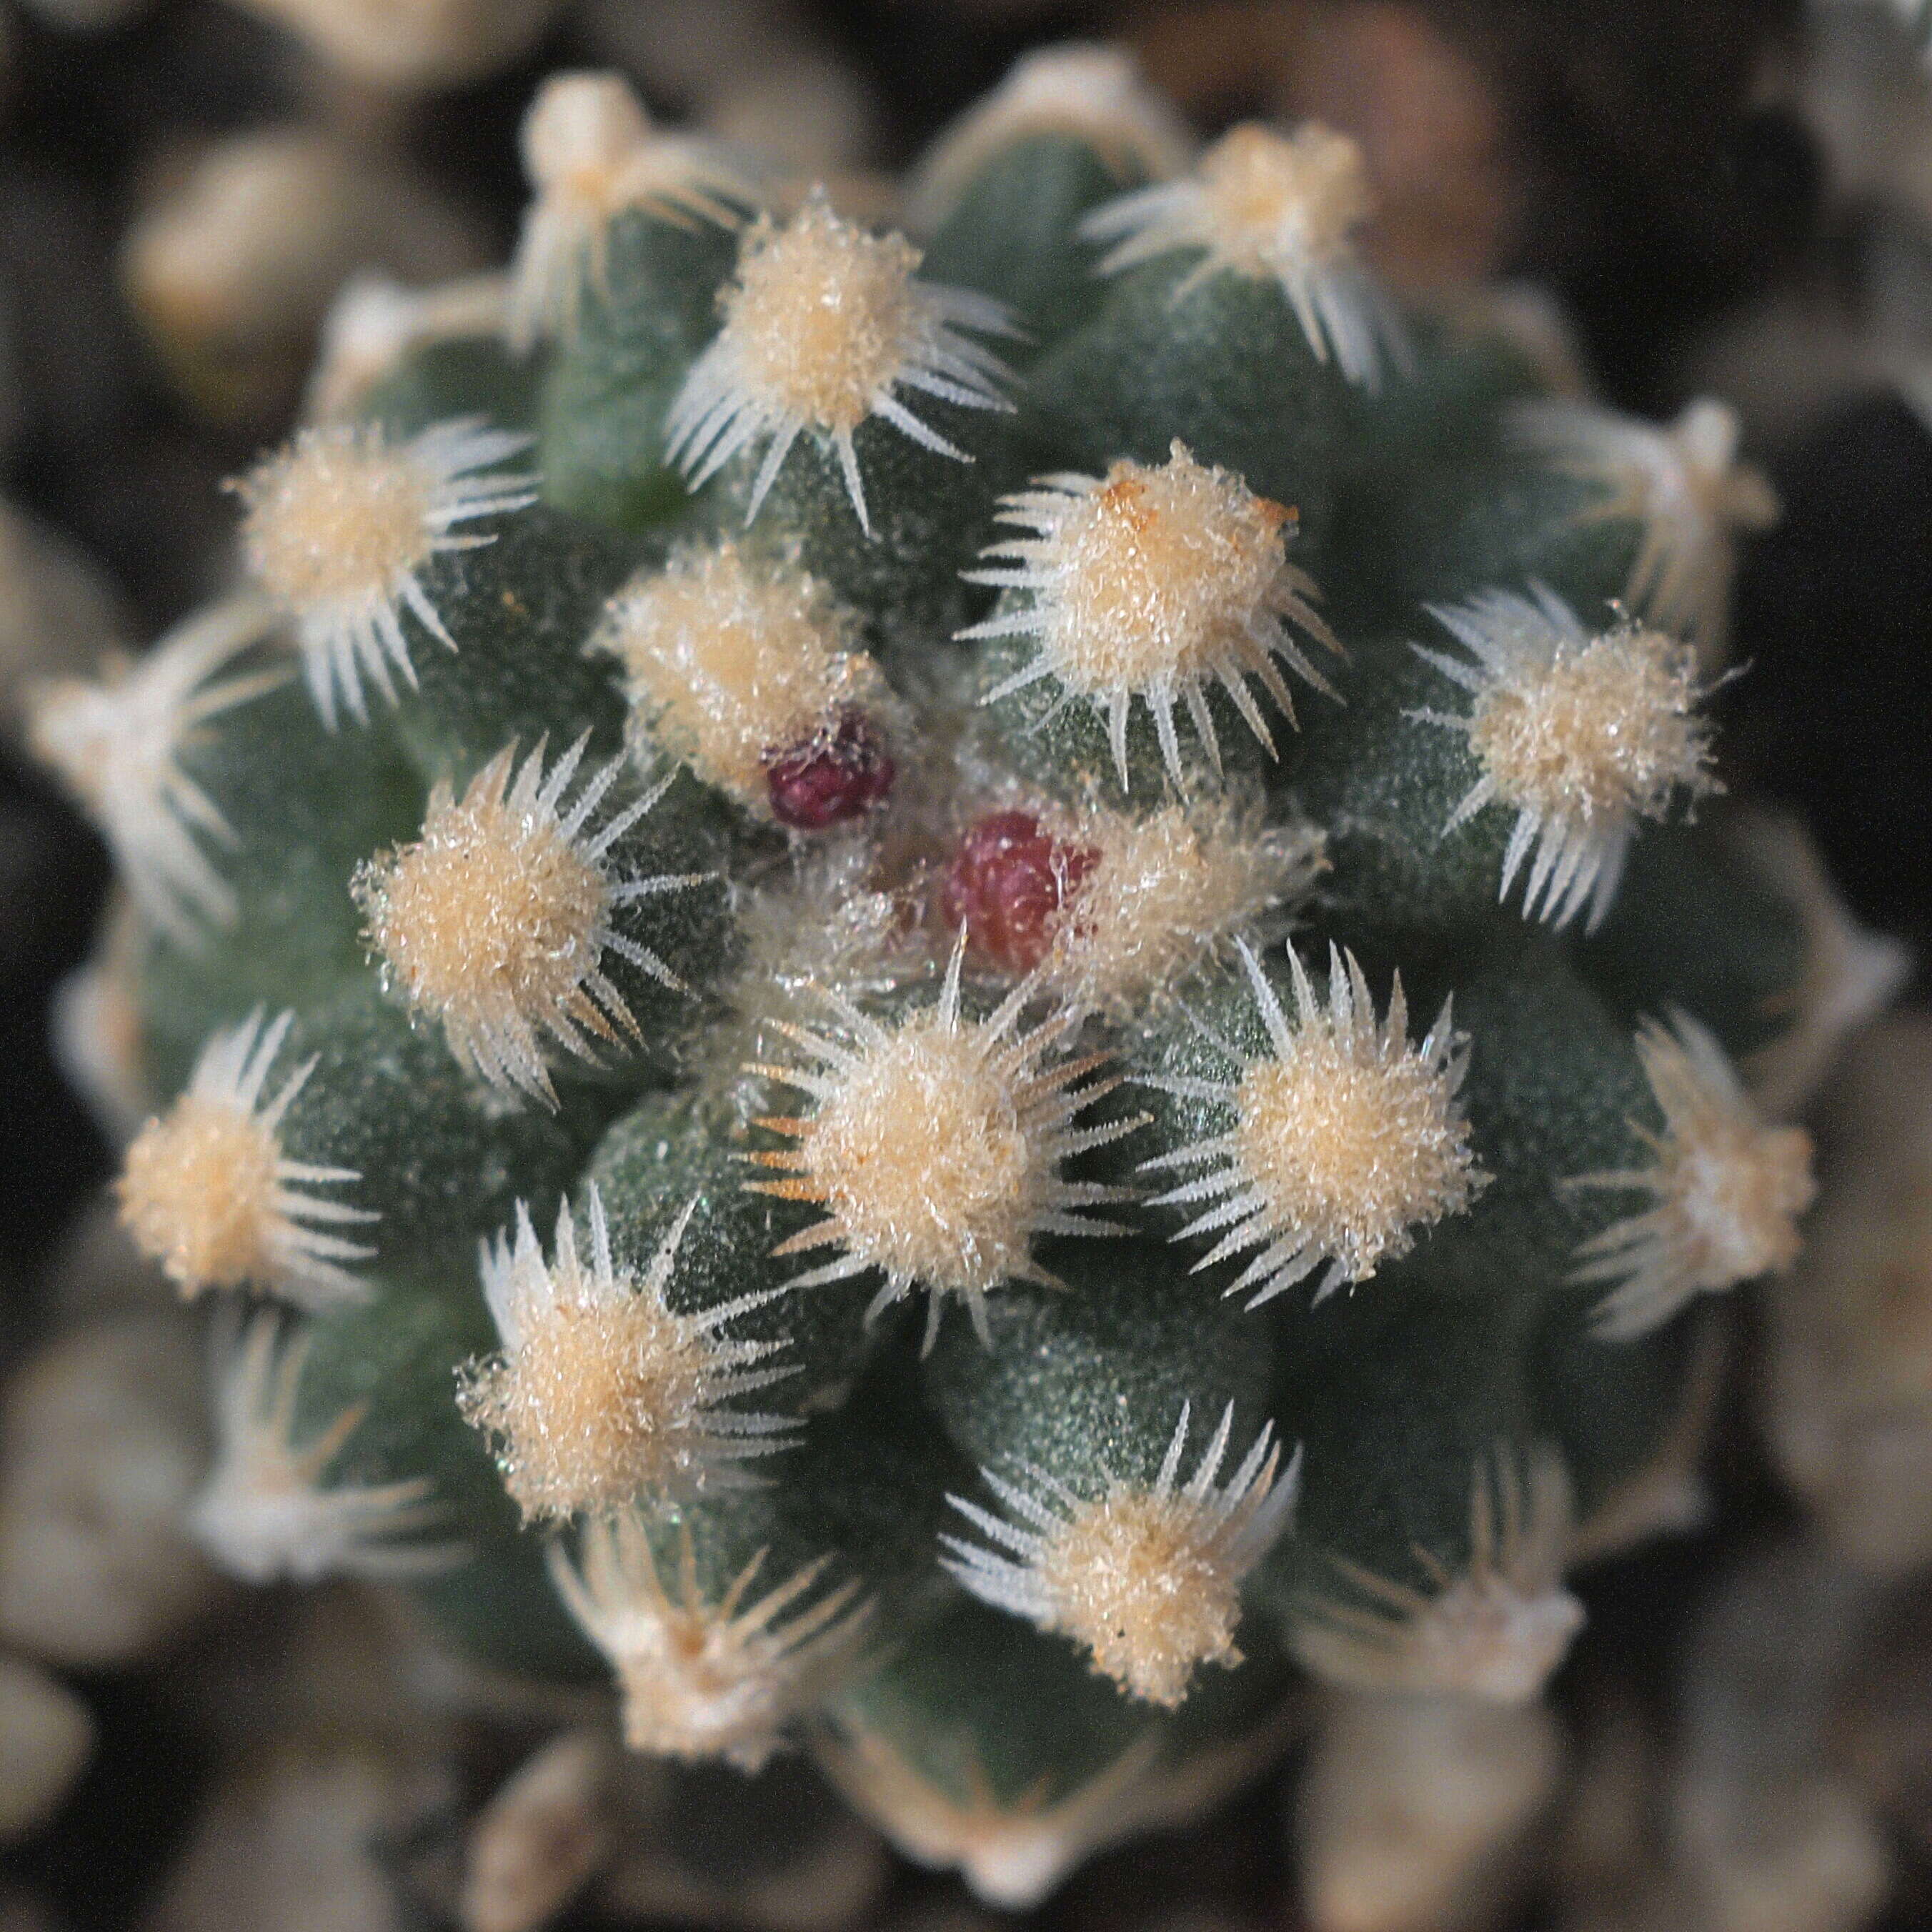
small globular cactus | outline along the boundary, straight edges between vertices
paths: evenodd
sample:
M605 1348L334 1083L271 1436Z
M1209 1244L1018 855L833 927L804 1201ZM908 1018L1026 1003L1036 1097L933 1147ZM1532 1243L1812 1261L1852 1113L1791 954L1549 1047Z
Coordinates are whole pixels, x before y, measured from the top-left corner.
M1322 129L1240 127L1198 154L1114 55L1041 54L944 140L915 184L924 244L853 222L822 192L778 196L698 140L656 129L616 80L567 74L539 94L524 145L536 194L505 301L424 309L238 488L246 591L101 686L48 691L34 733L115 849L139 922L104 957L124 1077L152 1100L119 1186L127 1227L187 1294L272 1297L223 1357L220 1461L196 1519L215 1556L250 1579L344 1569L394 1580L448 1645L502 1672L615 1684L637 1749L749 1766L800 1743L907 1846L1010 1903L1040 1895L1087 1851L1228 1790L1279 1744L1299 1671L1361 1690L1533 1701L1581 1623L1568 1566L1662 1521L1706 1383L1712 1294L1792 1264L1812 1184L1789 1069L1754 1100L1752 1057L1796 1028L1815 1074L1853 1004L1813 908L1734 841L1712 697L1735 543L1774 510L1714 403L1660 430L1556 398L1503 320L1405 311L1358 252L1373 200L1353 144Z

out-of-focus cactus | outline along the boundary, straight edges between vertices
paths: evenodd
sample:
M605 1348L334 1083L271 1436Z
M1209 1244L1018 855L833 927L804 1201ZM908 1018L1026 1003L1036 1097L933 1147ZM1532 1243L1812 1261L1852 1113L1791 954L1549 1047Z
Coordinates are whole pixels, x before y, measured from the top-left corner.
M497 334L405 317L296 439L238 484L248 601L190 626L113 685L48 690L35 738L98 818L145 923L110 964L158 1112L128 1148L122 1212L181 1290L262 1298L220 1334L220 1460L196 1520L218 1558L250 1578L344 1569L398 1581L450 1644L502 1672L618 1684L634 1748L753 1768L796 1738L905 1846L1012 1903L1040 1896L1088 1850L1200 1808L1264 1762L1292 1726L1298 1672L1365 1691L1529 1702L1582 1620L1564 1578L1576 1558L1678 1516L1710 1358L1694 1302L1791 1264L1811 1187L1806 1137L1760 1108L1737 1066L1825 997L1805 909L1694 814L1723 788L1709 698L1734 536L1772 511L1714 403L1662 430L1556 400L1507 326L1405 314L1356 255L1371 198L1352 143L1321 128L1239 128L1196 156L1121 63L1080 50L1039 59L950 136L920 178L925 250L806 198L781 216L721 153L654 128L614 80L560 76L533 107L525 146L536 192Z

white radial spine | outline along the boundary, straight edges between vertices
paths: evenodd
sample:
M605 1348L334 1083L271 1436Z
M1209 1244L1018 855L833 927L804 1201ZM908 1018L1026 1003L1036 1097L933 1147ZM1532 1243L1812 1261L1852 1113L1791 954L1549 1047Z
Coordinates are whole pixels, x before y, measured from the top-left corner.
M1235 128L1207 151L1189 176L1131 191L1092 211L1080 224L1083 238L1108 247L1099 272L1112 276L1179 250L1198 250L1201 259L1176 286L1172 300L1178 304L1216 274L1226 272L1278 284L1317 361L1334 360L1347 379L1372 392L1379 388L1386 364L1406 373L1413 365L1412 350L1400 315L1359 256L1354 236L1374 207L1360 150L1352 138L1311 122L1284 134L1250 122Z
M453 1055L493 1086L557 1106L543 1044L547 1039L578 1059L596 1064L598 1046L641 1042L639 1024L602 962L614 954L675 992L690 990L659 956L616 929L612 915L628 904L710 882L712 874L668 874L619 880L607 865L614 848L661 800L674 774L592 830L592 820L630 760L622 753L588 776L572 803L564 802L590 741L587 730L546 770L547 741L541 740L518 766L514 742L496 755L457 799L446 783L431 794L420 840L365 864L353 884L387 980L414 1008L441 1021ZM514 944L501 943L504 927L514 927Z
M269 1022L260 1007L241 1025L214 1034L199 1054L186 1090L169 1112L149 1122L128 1148L120 1185L122 1219L142 1250L158 1261L186 1295L214 1286L255 1286L316 1314L368 1298L368 1285L343 1264L369 1258L376 1250L329 1230L377 1220L376 1213L313 1194L312 1188L356 1184L362 1177L354 1169L291 1160L283 1152L279 1128L318 1064L314 1057L292 1070L271 1101L262 1102L268 1076L294 1020L289 1011Z
M1189 164L1194 142L1182 117L1167 99L1146 83L1130 52L1112 45L1070 42L1035 49L1018 58L998 86L973 106L942 135L920 168L908 199L917 229L928 234L936 229L980 170L1019 142L1045 136L1076 140L1088 144L1118 177L1160 179L1177 174Z
M555 1588L585 1634L612 1663L623 1695L625 1738L634 1749L692 1760L717 1757L748 1772L760 1768L779 1747L786 1729L831 1696L858 1666L872 1632L874 1606L854 1577L805 1604L832 1560L823 1556L754 1598L764 1564L762 1552L744 1567L717 1602L708 1602L699 1587L694 1547L688 1525L680 1528L675 1595L667 1586L643 1522L629 1512L591 1522L583 1532L580 1568L556 1544L546 1552Z
M1516 405L1509 425L1518 446L1568 472L1606 488L1605 500L1582 513L1585 522L1628 518L1640 523L1642 533L1624 594L1628 604L1663 628L1694 640L1707 669L1720 664L1729 629L1730 593L1741 535L1770 530L1780 514L1778 496L1762 472L1737 460L1742 428L1736 412L1724 403L1704 398L1690 404L1673 424L1656 424L1568 399L1547 399Z
M1396 1582L1341 1558L1329 1559L1352 1599L1309 1598L1302 1604L1294 1646L1305 1665L1326 1682L1394 1694L1454 1695L1504 1704L1524 1705L1538 1696L1585 1620L1582 1606L1561 1584L1574 1532L1570 1484L1560 1459L1544 1444L1522 1451L1504 1444L1475 1464L1471 1488L1468 1562L1459 1572L1424 1548L1414 1552L1429 1582L1424 1588Z
M960 631L962 640L1024 638L1036 643L1033 658L985 694L986 704L1049 680L1103 719L1117 780L1127 788L1129 718L1136 698L1151 717L1167 778L1178 792L1188 789L1175 720L1184 711L1217 778L1222 772L1221 748L1208 695L1220 690L1270 758L1278 755L1272 730L1250 680L1293 726L1296 709L1282 665L1326 696L1337 694L1302 647L1297 632L1339 656L1342 648L1313 604L1320 593L1312 578L1286 560L1294 514L1256 494L1229 471L1202 464L1176 439L1163 466L1117 461L1104 476L1056 472L1001 500L995 520L1030 535L1007 536L982 551L982 565L964 574L968 582L1027 593L1028 601Z
M1292 1520L1298 1485L1299 1452L1283 1468L1272 1423L1264 1425L1247 1453L1223 1483L1216 1481L1228 1456L1234 1405L1227 1404L1192 1474L1183 1482L1180 1472L1192 1422L1192 1403L1185 1400L1152 1489L1134 1494L1134 1502L1160 1514L1167 1534L1206 1575L1229 1586L1239 1582L1276 1542ZM1050 1574L1055 1552L1095 1510L1103 1510L1127 1486L1112 1484L1101 1497L1084 1496L1050 1471L1024 1462L1012 1478L982 1468L982 1478L1006 1513L1002 1516L961 1496L947 1500L986 1540L982 1544L944 1534L942 1567L967 1589L989 1605L1053 1631L1080 1621ZM1169 1580L1157 1574L1136 1580L1150 1592L1159 1592ZM1104 1581L1118 1588L1123 1579L1111 1576Z
M1565 1186L1649 1195L1655 1204L1616 1221L1580 1247L1573 1280L1612 1285L1596 1310L1594 1329L1605 1340L1629 1342L1655 1330L1700 1293L1721 1292L1757 1276L1788 1270L1801 1250L1798 1221L1815 1197L1810 1136L1802 1129L1766 1124L1715 1037L1687 1014L1674 1011L1667 1026L1648 1021L1638 1031L1637 1050L1666 1125L1661 1134L1638 1130L1654 1160L1649 1167L1572 1178Z
M287 674L278 666L210 683L216 672L269 635L279 620L272 605L245 596L217 605L172 631L138 662L112 664L101 681L50 681L30 694L29 737L33 749L80 798L112 850L120 875L142 914L178 944L196 952L206 947L208 926L230 927L238 914L234 892L203 846L232 847L236 835L218 806L182 765L182 754L215 718L277 686Z
M508 1487L530 1520L637 1503L664 1508L757 1480L745 1465L799 1444L795 1418L731 1407L737 1399L794 1376L796 1365L772 1363L784 1340L735 1339L724 1332L741 1317L777 1298L783 1289L757 1291L687 1315L674 1313L668 1298L680 1249L698 1199L686 1203L638 1279L616 1267L601 1190L588 1189L589 1257L580 1255L569 1202L560 1204L551 1255L547 1262L525 1203L518 1202L514 1234L483 1245L480 1272L484 1295L503 1345L501 1354L464 1371L458 1400L466 1418L496 1436Z
M1462 607L1430 607L1432 614L1470 654L1466 659L1420 644L1411 648L1474 700L1467 715L1420 707L1411 716L1468 736L1483 771L1442 828L1447 838L1492 802L1515 807L1517 814L1503 858L1497 899L1504 902L1525 868L1523 915L1563 929L1586 911L1586 930L1594 931L1612 904L1639 823L1664 819L1677 796L1694 799L1722 789L1710 771L1710 728L1696 708L1708 692L1696 683L1694 654L1662 634L1628 622L1594 634L1547 586L1532 584L1528 598L1513 591L1486 590Z
M713 142L655 126L628 81L615 73L565 72L547 79L525 116L520 146L533 196L524 219L512 272L505 331L513 351L526 355L545 337L568 340L578 332L584 290L607 292L610 225L619 215L633 211L686 230L706 224L734 230L759 198L758 188Z
M1487 1180L1475 1164L1456 1098L1468 1066L1467 1043L1455 1032L1448 1000L1419 1046L1408 1041L1407 1006L1399 974L1393 982L1386 1017L1378 1022L1366 980L1354 955L1330 945L1328 1004L1324 1010L1292 944L1286 947L1297 1014L1292 1023L1250 946L1238 940L1238 950L1273 1052L1232 1081L1146 1076L1147 1082L1183 1099L1226 1104L1238 1114L1236 1127L1148 1161L1147 1169L1205 1168L1210 1171L1152 1198L1152 1203L1198 1210L1174 1238L1216 1238L1193 1272L1256 1250L1224 1293L1252 1292L1247 1306L1258 1308L1327 1264L1314 1300L1371 1276L1380 1262L1409 1252L1415 1228L1462 1211ZM1299 1195L1284 1192L1265 1156L1270 1126L1288 1135ZM1324 1094L1348 1084L1358 1090L1360 1103L1330 1128L1316 1112ZM1270 1084L1254 1100L1258 1073Z
M950 958L938 1001L890 1028L829 990L825 996L846 1037L781 1021L774 1028L801 1052L803 1066L755 1065L748 1070L802 1092L818 1104L808 1116L764 1116L755 1123L794 1144L749 1158L782 1178L747 1183L754 1190L824 1205L826 1218L778 1244L778 1256L837 1245L844 1254L795 1278L790 1286L807 1288L878 1270L884 1279L866 1316L868 1323L920 1286L929 1294L925 1347L932 1347L946 1297L963 1299L982 1342L992 1346L985 1299L1008 1280L1062 1286L1031 1254L1032 1238L1043 1233L1089 1238L1125 1234L1128 1229L1084 1210L1133 1198L1130 1189L1061 1178L1064 1161L1134 1132L1142 1117L1081 1129L1076 1118L1120 1084L1116 1078L1077 1084L1103 1064L1104 1056L1056 1057L1076 1018L1063 1007L1024 1033L1018 1029L1036 988L1025 980L983 1022L964 1019L962 1010L964 932ZM987 1156L988 1120L1004 1120L1006 1183L987 1192L958 1180Z
M834 452L852 509L866 536L874 531L854 435L865 421L878 419L922 448L955 461L974 458L916 413L899 392L924 394L967 409L1010 412L1007 365L970 335L1011 335L1015 328L1004 306L978 292L914 280L918 254L898 236L874 237L842 221L818 193L783 230L764 218L748 232L719 332L692 367L666 416L667 454L695 491L746 449L764 451L747 499L746 524L753 522L799 437L811 433ZM843 328L827 326L828 316L848 322Z
M398 443L378 424L339 423L308 428L235 485L246 506L242 548L256 581L289 615L302 651L305 680L324 724L336 728L338 701L359 724L368 722L365 679L392 705L399 701L397 679L413 689L418 682L404 620L406 614L449 652L459 648L425 585L424 571L437 556L490 545L496 536L464 529L478 519L526 508L538 498L532 476L503 472L498 466L530 446L529 435L491 429L478 416L438 422Z
M308 1584L333 1574L392 1582L437 1574L464 1562L468 1552L460 1544L417 1540L441 1516L428 1477L380 1484L327 1483L325 1478L364 1418L361 1406L346 1409L304 1444L295 1441L300 1383L314 1338L290 1332L278 1313L264 1310L252 1315L238 1333L233 1320L224 1320L215 1332L217 1458L188 1518L196 1538L223 1570L258 1586L284 1578Z

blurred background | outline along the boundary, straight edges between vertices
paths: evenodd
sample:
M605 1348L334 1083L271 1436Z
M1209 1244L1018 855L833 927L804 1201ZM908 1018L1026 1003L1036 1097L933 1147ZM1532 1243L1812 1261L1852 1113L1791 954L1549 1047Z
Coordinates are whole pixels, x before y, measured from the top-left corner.
M729 1777L665 1784L604 1765L564 1713L439 1705L434 1669L352 1592L244 1598L204 1569L177 1524L199 1470L199 1357L119 1241L99 1198L110 1156L57 1069L55 1044L105 896L104 854L17 748L21 690L164 630L224 580L234 520L221 484L294 420L335 297L359 273L426 286L500 266L521 212L516 130L539 78L568 65L621 69L651 106L888 208L891 174L1029 46L1076 37L1124 43L1204 134L1245 118L1324 120L1361 141L1382 196L1372 249L1390 281L1414 296L1508 282L1549 341L1614 406L1661 418L1704 393L1731 401L1785 506L1782 526L1745 555L1736 628L1749 669L1726 693L1732 758L1757 792L1802 809L1856 920L1925 952L1932 926L1927 781L1932 579L1932 7L1906 0L1240 0L1081 5L970 0L0 0L0 1932L137 1926L170 1932L363 1932L654 1924L963 1931L996 1922L955 1885L900 1865L795 1764L750 1811ZM1819 1122L1868 1178L1856 1305L1765 1310L1720 1395L1708 1488L1678 1540L1585 1576L1592 1630L1562 1679L1556 1714L1394 1741L1334 1712L1217 1823L1099 1859L1040 1916L1050 1926L1474 1932L1486 1926L1813 1932L1932 1924L1932 1027L1910 1004L1852 1058ZM1855 1317L1868 1362L1820 1446L1792 1377L1840 1360Z

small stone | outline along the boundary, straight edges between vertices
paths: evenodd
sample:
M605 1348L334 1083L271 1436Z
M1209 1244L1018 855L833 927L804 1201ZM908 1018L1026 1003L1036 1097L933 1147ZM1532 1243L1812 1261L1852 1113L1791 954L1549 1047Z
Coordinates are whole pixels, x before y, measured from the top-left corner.
M147 1932L403 1932L410 1918L373 1848L402 1831L433 1795L376 1754L341 1748L242 1766L214 1792L163 1890Z
M0 1655L0 1844L26 1835L45 1823L58 1809L86 1765L94 1742L94 1726L86 1707L54 1678L32 1664L16 1658Z
M1577 1761L1553 1830L1546 1870L1562 1932L1630 1932L1648 1924L1690 1923L1688 1906L1674 1916L1643 1916L1664 1891L1681 1888L1666 1870L1658 1826L1665 1743L1661 1728L1628 1684L1610 1679L1592 1688L1576 1708Z
M458 1914L465 1932L532 1932L557 1913L604 1861L609 1845L605 1798L610 1750L602 1732L580 1729L554 1738L526 1760L497 1791L472 1826Z
M1893 1882L1894 1856L1867 1795L1838 1768L1831 1729L1839 1692L1872 1632L1880 1586L1820 1540L1795 1538L1752 1553L1708 1591L1680 1668L1677 1764L1666 1794L1666 1830L1674 1864L1699 1909L1694 1921L1718 1932L1858 1932L1873 1922Z
M1680 1860L1690 1874L1700 1921L1715 1932L1858 1932L1873 1924L1892 1886L1892 1853L1862 1794L1834 1774L1814 1771L1784 1785L1743 1792L1699 1786L1678 1798L1675 1821Z
M121 1665L154 1654L208 1606L220 1586L185 1533L184 1514L202 1476L206 1457L200 1420L201 1369L191 1324L172 1313L103 1321L64 1334L31 1356L17 1369L0 1414L0 1639L47 1661L86 1669Z
M1552 1802L1564 1773L1567 1747L1556 1720L1543 1706L1498 1706L1462 1699L1392 1697L1373 1694L1343 1695L1332 1702L1300 1792L1295 1828L1304 1908L1312 1932L1472 1932L1498 1922L1528 1877L1526 1843Z

